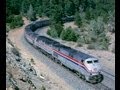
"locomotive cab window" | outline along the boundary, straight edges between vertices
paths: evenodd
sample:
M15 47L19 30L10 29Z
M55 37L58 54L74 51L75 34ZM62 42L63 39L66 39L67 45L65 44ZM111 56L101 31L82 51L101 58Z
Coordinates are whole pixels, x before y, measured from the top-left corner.
M91 61L87 61L88 64L89 62L89 64L93 62Z
M94 63L98 63L98 60L94 60Z

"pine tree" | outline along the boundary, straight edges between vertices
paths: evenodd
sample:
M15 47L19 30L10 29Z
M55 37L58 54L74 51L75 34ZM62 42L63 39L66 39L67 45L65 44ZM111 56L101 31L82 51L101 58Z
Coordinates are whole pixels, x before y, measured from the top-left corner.
M64 29L61 33L60 38L63 40L67 39L66 38L66 31Z
M25 12L25 1L23 1L21 7L21 15L23 16Z
M62 25L63 24L62 17L62 8L60 6L56 5L54 5L54 9L53 7L51 14L52 12L51 20L52 18L53 24L54 24L58 23Z
M59 38L60 36L60 35L63 30L63 26L62 25L58 23L59 24L55 24L55 29L58 35Z
M35 11L34 13L33 8L31 4L30 3L29 9L27 13L27 18L32 21L36 20Z
M79 14L79 12L76 12L75 17L75 24L80 28L82 25L82 20Z

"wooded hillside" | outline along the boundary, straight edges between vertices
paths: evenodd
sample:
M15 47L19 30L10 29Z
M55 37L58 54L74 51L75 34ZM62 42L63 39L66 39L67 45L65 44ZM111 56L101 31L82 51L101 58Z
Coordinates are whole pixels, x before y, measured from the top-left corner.
M89 44L92 42L100 44L104 44L105 47L101 47L105 50L108 45L109 40L105 35L105 25L108 25L108 29L107 30L113 33L114 33L115 29L115 0L7 0L6 15L6 26L10 28L14 28L19 27L23 25L22 17L24 16L28 18L29 20L34 21L38 18L36 17L48 17L51 19L52 23L50 27L50 30L48 30L48 34L53 37L56 38L54 37L60 38L64 40L72 41ZM76 32L73 31L72 28L68 28L65 30L64 31L63 25L62 18L67 16L74 16L75 18L75 23L81 31L76 33ZM84 26L85 27L90 29L89 30L85 30ZM85 34L86 31L89 34ZM70 34L71 35L67 37L68 34ZM97 43L100 42L102 43ZM99 37L99 41L98 39Z

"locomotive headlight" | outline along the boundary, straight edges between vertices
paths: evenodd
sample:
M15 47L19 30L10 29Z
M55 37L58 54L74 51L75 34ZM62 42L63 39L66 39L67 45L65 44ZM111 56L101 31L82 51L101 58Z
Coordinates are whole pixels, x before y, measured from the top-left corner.
M92 72L92 70L89 71Z
M97 68L94 68L94 71L97 71Z

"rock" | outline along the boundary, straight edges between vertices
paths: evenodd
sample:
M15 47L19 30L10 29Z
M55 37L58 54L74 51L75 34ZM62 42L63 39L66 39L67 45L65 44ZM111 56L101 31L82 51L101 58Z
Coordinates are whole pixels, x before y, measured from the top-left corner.
M27 78L25 77L23 77L19 79L22 80L20 81L27 82Z
M20 52L19 51L10 40L7 39L6 42L6 89L9 90L28 90L29 88L29 86L31 86L31 90L35 90L35 89L39 90L40 86L41 88L41 83L43 83L43 82L40 77L37 76L37 73L33 66L32 67L30 63L32 63L28 60L23 59L23 57L22 57Z
M40 74L40 78L44 80L45 78L41 75Z
M18 48L13 47L12 50L13 54L14 54L19 57L20 57L20 54L18 50L16 49Z
M36 71L32 66L31 68L30 66L29 71L33 73L31 74L37 75Z
M10 82L11 75L8 73L6 73L6 87L10 87L11 83Z
M18 57L17 59L16 57L16 61L20 62L21 58Z
M6 90L14 90L14 89L11 85L8 89L7 87Z

